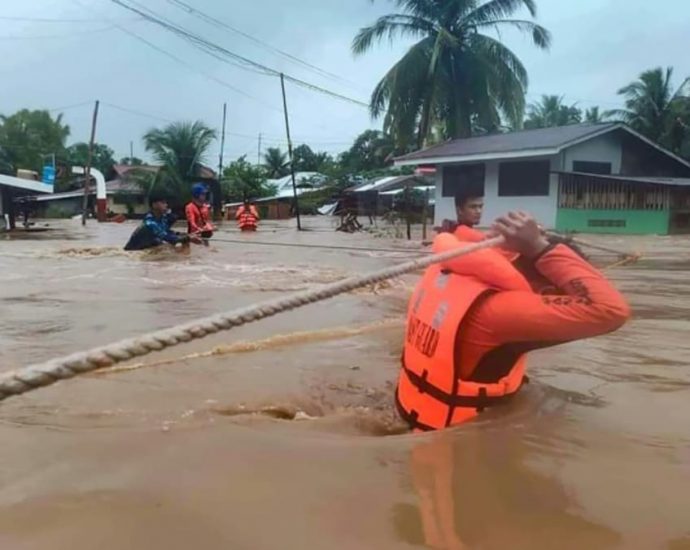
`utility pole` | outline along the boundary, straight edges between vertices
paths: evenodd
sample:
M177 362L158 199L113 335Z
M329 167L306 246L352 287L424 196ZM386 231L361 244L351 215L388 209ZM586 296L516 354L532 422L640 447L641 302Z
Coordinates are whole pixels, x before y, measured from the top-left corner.
M130 141L130 165L134 164L133 163L133 157L134 159L133 150L133 141Z
M257 162L257 166L261 166L261 161L262 141L262 135L263 134L259 133L258 140L258 151Z
M87 213L88 207L88 200L90 185L90 180L91 168L93 157L93 153L99 105L99 101L96 100L93 114L91 132L87 162L85 169L84 194L83 201L82 224L84 227L86 224Z
M301 223L298 198L295 177L292 144L290 135L289 120L285 89L284 74L280 73L281 86L282 92L287 137L288 145L288 151L293 191L294 201L298 230L301 231Z
M218 173L219 183L222 178L223 164L226 127L227 103L224 103L223 108L222 128L221 137L221 145L219 157L219 166Z
M223 103L223 110L222 126L221 139L221 144L219 158L217 193L213 192L213 206L214 216L220 220L222 209L222 187L221 183L223 175L224 151L225 143L226 127L227 103Z

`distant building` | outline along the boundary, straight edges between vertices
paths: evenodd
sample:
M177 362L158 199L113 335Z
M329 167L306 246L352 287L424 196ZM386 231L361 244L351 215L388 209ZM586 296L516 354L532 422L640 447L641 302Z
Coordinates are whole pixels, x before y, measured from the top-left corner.
M664 234L690 231L690 163L658 145L621 123L603 123L528 130L455 140L397 158L397 166L432 166L437 168L435 187L436 210L435 219L437 225L445 219L455 219L454 197L459 191L471 189L485 197L484 225L488 225L492 220L510 210L519 209L531 212L545 227L565 231L610 233Z
M8 176L0 174L0 226L7 230L14 229L18 209L15 204L16 199L23 196L39 193L43 195L48 195L53 192L53 186L39 181L36 172L19 171L23 177Z

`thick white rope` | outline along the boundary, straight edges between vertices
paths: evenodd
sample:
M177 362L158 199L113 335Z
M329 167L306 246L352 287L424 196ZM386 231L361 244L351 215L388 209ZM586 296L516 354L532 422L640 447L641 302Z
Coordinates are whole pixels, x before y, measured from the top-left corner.
M379 270L362 276L355 276L311 290L299 292L244 308L201 319L196 321L107 345L10 372L0 376L0 401L18 395L67 379L183 343L276 315L280 313L320 301L445 261L504 243L502 236L440 254L422 258Z

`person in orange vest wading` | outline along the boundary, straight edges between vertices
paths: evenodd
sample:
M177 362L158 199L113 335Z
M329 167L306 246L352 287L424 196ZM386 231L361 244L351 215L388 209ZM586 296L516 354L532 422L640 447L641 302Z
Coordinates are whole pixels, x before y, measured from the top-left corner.
M185 214L188 225L188 234L204 239L204 242L212 237L215 229L211 221L210 207L207 202L208 189L204 184L198 183L192 187L192 201L187 204L185 208Z
M238 226L241 231L256 231L258 227L258 222L260 218L256 207L247 199L245 199L244 204L238 208L236 215Z
M502 251L491 249L480 251L428 268L414 292L409 304L401 371L396 394L397 407L400 415L415 431L427 431L441 429L471 420L486 408L502 403L517 393L526 380L526 353L532 350L604 334L618 329L629 318L630 310L625 300L603 275L568 245L549 241L533 217L521 212L512 212L493 223L492 232L505 238L507 251L519 256L513 263ZM453 233L441 233L434 240L434 252L439 253L470 244Z

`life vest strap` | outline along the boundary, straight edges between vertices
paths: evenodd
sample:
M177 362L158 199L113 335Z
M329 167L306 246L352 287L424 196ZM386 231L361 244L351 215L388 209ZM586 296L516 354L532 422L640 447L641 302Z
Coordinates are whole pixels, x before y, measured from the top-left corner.
M486 408L503 403L514 395L514 393L508 394L501 396L490 396L486 395L486 390L482 388L479 395L475 396L466 396L450 394L433 385L427 380L428 373L426 372L420 376L403 365L403 370L410 381L421 393L425 393L440 402L450 407L464 407L475 408L480 412ZM526 379L523 379L523 385Z
M418 420L419 414L418 412L413 410L408 412L401 403L399 396L399 389L396 387L395 400L396 408L399 415L409 426L411 429L416 430L415 429L426 432L435 431L435 428L423 423Z

